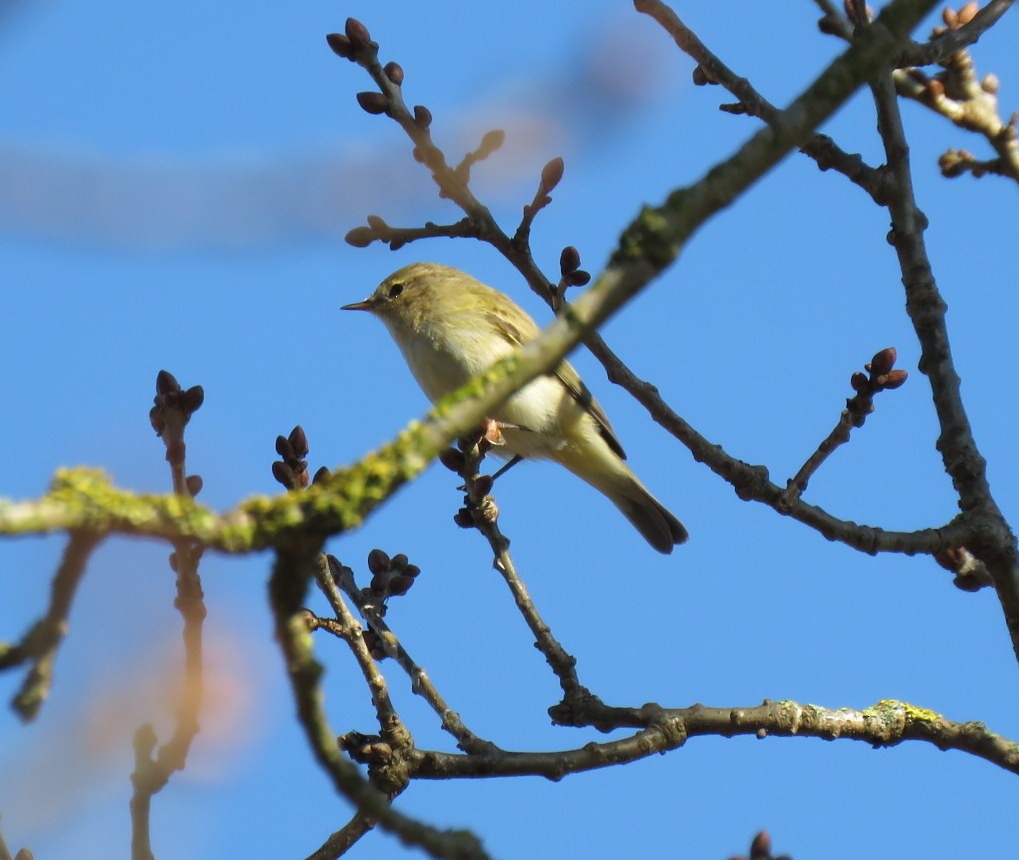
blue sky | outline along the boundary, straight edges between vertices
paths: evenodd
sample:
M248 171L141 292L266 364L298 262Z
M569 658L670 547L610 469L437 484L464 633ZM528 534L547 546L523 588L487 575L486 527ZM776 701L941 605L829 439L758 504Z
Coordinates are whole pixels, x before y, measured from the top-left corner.
M353 94L371 86L365 73L329 53L323 37L354 14L406 72L405 97L433 110L435 138L455 157L493 126L507 129L507 147L475 170L477 192L510 231L549 157L563 155L567 174L534 226L535 259L553 274L563 245L575 244L596 274L637 208L698 177L758 126L716 110L725 93L689 85L691 63L626 3L549 4L525 1L484 10L462 3L173 5L11 2L0 19L0 384L3 497L37 496L60 465L102 465L124 488L166 492L170 478L147 417L159 368L207 391L188 433L189 470L204 476L203 501L223 510L253 493L275 493L273 439L300 422L310 437L312 467L349 463L391 436L428 406L379 323L337 309L366 295L387 273L418 258L457 265L511 294L543 322L550 316L491 248L460 240L354 250L341 237L371 212L403 225L459 218L435 193L395 124L360 111ZM497 496L516 562L547 622L578 662L581 680L612 705L752 705L767 697L860 709L892 696L1019 738L1014 659L994 594L964 595L929 558L864 557L736 495L696 462L581 353L574 361L609 413L637 473L688 526L692 540L669 558L655 555L600 496L551 464L524 464L499 482ZM812 480L806 497L842 517L898 530L940 525L956 510L934 443L937 430L887 233L887 217L845 180L795 155L703 228L667 275L603 329L607 342L702 433L784 481L831 429L850 390L847 379L878 349L894 344L910 377ZM777 851L800 857L995 855L1014 845L1015 779L983 762L917 745L877 751L847 741L700 739L667 756L551 784L536 779L412 785L399 807L437 825L473 828L495 857L556 855L725 857L745 850L755 830L769 828ZM51 699L31 727L0 711L0 812L5 839L45 857L99 858L127 850L131 732L147 719L166 730L172 705L164 688L179 658L179 628L165 546L113 540L99 551L78 595ZM153 839L158 858L306 856L350 815L319 772L295 726L266 603L267 558L206 556L210 705L188 766L154 802ZM509 749L560 749L602 738L594 732L550 728L545 711L558 692L480 538L451 524L460 500L452 474L436 466L359 528L328 548L362 574L370 548L407 553L424 573L388 619L469 727ZM910 103L904 106L915 177L967 405L998 501L1014 523L1019 510L1014 433L1016 195L1005 180L941 179L935 160L950 145L987 157L981 143ZM815 4L745 4L724 16L710 4L676 4L707 45L778 105L789 101L841 48L817 32ZM43 607L62 541L24 538L0 546L0 639L15 639ZM327 703L335 730L372 730L371 702L343 646L321 639ZM1019 109L1019 20L1013 12L974 49L979 70L1000 76L1003 112ZM824 128L845 148L880 162L870 97L860 94ZM421 747L453 748L398 670L385 666L396 700ZM350 857L406 857L395 839L373 834ZM0 675L0 699L11 698L20 676Z

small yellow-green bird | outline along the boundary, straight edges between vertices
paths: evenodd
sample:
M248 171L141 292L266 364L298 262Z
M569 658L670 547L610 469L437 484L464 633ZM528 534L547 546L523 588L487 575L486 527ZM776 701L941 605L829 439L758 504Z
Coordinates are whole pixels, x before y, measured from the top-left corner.
M343 306L344 310L369 310L385 324L426 396L435 403L541 332L530 316L507 296L453 267L419 261L393 273L365 300ZM564 360L553 373L537 378L511 397L491 418L499 424L505 445L492 450L497 455L552 459L607 496L655 550L666 554L689 537L681 522L655 499L624 462L625 454L603 410L570 364Z

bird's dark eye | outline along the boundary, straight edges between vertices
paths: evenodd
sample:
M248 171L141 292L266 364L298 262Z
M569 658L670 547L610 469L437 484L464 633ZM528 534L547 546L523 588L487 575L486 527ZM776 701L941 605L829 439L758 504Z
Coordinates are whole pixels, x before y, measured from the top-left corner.
M398 282L391 285L388 292L388 298L394 299L401 295L404 289L404 284Z

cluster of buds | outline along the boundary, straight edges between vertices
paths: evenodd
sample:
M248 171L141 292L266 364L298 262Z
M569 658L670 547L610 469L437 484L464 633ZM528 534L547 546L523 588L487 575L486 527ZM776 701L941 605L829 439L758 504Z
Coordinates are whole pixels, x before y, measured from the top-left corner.
M985 565L979 560L965 547L957 547L943 550L934 556L936 562L945 569L956 575L952 583L961 590L968 592L975 592L985 587L993 587L993 582Z
M580 254L575 246L566 246L560 256L560 263L561 279L559 289L560 293L569 287L583 286L590 282L591 276L589 272L580 268L581 262Z
M287 437L277 436L275 450L281 459L272 463L272 473L275 479L290 491L306 488L309 483L308 465L306 459L310 449L305 432L301 426L297 424ZM329 476L329 470L325 467L321 467L310 480L310 483L317 483Z
M371 52L377 51L378 44L372 41L367 27L361 22L353 18L348 18L345 23L345 34L331 33L326 36L327 42L332 51L339 56L352 62L356 62L358 55L366 51Z
M371 40L370 33L363 23L353 18L347 18L345 25L345 33L327 33L326 40L331 50L339 56L352 62L359 62L371 71L376 61L379 44ZM356 100L361 108L371 115L392 115L394 103L386 91L391 87L400 88L404 82L405 72L399 63L390 61L381 68L385 80L376 79L382 88L383 92L363 91L356 94ZM423 131L431 125L432 117L429 109L419 105L413 109L414 120Z
M899 388L906 381L908 374L906 370L893 369L897 358L897 352L893 346L877 352L865 367L866 373L856 372L852 374L850 382L857 395L847 401L847 408L854 417L854 426L862 426L866 416L874 410L872 400L874 395L881 391Z
M301 426L297 424L287 438L281 435L276 438L275 449L281 459L272 463L272 474L277 481L289 490L293 490L308 487L309 477L305 458L310 451L306 435Z
M958 30L973 20L980 8L979 2L972 0L957 10L947 7L942 11L942 19L945 27L935 27L932 32L932 37L938 37L948 31Z
M378 766L388 764L393 758L393 747L377 735L368 735L360 732L352 731L337 737L338 746L354 760L360 763Z
M367 215L368 226L362 226L351 229L345 236L345 241L352 246L360 248L366 247L386 234L390 228L387 222L378 215ZM403 243L398 244L394 242L390 250L397 250Z
M498 519L498 508L490 494L495 481L492 475L466 475L466 459L464 453L456 448L448 448L439 455L439 460L444 466L465 479L465 488L464 504L454 515L453 520L459 527L467 529L478 527L479 519L492 524ZM480 453L484 454L494 445L502 445L501 434L497 422L487 422L477 442Z
M367 562L372 578L369 588L375 600L380 601L392 596L400 596L406 594L421 571L419 567L410 563L407 555L401 553L391 557L382 550L375 548L369 553Z
M162 369L157 376L154 404L149 413L150 423L157 435L163 439L166 447L166 460L174 466L182 466L185 458L185 445L183 439L183 432L192 415L200 408L204 400L204 389L197 385L184 390L173 375ZM194 497L202 488L202 480L197 474L186 478L189 493Z

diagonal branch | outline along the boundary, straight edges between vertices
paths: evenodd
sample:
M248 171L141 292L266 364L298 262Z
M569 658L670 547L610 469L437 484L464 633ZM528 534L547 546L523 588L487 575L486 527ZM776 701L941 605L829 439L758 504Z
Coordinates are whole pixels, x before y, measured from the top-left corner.
M33 720L46 698L53 680L53 671L59 647L67 631L69 615L76 591L91 556L101 539L99 534L72 530L60 564L52 583L50 601L45 615L33 626L15 646L0 646L0 671L29 662L31 667L12 703L15 710L24 721Z
M678 47L698 64L699 73L695 73L695 82L718 83L739 100L742 111L772 125L782 112L753 87L749 80L738 75L704 45L694 32L687 27L672 8L660 0L634 0L634 9L653 18L673 39ZM815 133L806 138L799 148L815 161L821 170L833 169L845 176L864 190L876 201L880 202L884 180L881 170L865 164L860 155L845 152L827 135Z
M991 494L986 475L986 464L977 446L961 397L960 380L953 362L945 320L946 306L935 281L923 235L927 222L914 197L907 145L892 76L886 73L872 87L878 115L878 125L894 187L888 206L892 222L891 240L897 253L906 293L906 308L922 350L918 369L928 377L940 429L937 446L954 487L971 535L964 544L986 565L996 589L1017 657L1019 657L1019 555L1015 538Z

